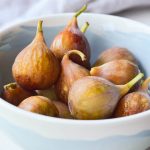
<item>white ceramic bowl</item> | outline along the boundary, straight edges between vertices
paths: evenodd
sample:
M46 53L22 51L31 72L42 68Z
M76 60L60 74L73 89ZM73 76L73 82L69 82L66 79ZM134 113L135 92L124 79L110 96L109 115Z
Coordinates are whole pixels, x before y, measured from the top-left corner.
M85 121L61 119L39 115L24 111L8 103L1 99L0 104L0 128L8 134L14 141L19 143L25 150L61 150L111 150L146 150L150 145L150 111L127 117L117 119L113 119L89 121ZM92 57L91 62L94 62L100 51L113 46L118 46L125 47L131 50L139 61L142 69L146 75L150 75L150 61L149 57L150 51L150 28L140 23L118 17L96 14L83 14L78 18L80 26L86 21L90 22L90 26L86 34L92 49ZM12 81L11 74L11 67L16 55L32 40L35 34L37 21L39 19L33 19L22 22L19 22L3 29L0 32L0 84L1 86ZM48 46L51 43L54 37L68 21L72 16L72 14L61 14L59 15L51 15L47 17L43 17L44 23L44 32Z

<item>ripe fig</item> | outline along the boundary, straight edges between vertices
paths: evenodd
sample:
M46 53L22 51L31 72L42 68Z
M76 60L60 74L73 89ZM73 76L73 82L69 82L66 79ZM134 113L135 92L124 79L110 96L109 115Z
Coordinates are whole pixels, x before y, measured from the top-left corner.
M124 85L115 85L109 81L103 78L99 77L90 76L84 77L74 82L69 92L68 101L68 105L72 116L78 119L90 120L95 119L100 119L109 118L113 113L120 98L126 94L134 84L138 81L143 77L143 73L140 73L133 79L128 83Z
M71 119L72 117L70 113L69 109L67 105L59 101L53 101L53 102L58 110L59 114L59 117L62 118Z
M97 76L102 77L114 83L115 84L119 85L128 83L131 79L132 79L139 73L139 69L138 66L127 60L115 60L113 61L112 61L97 67L93 67L90 72L91 75L93 76Z
M56 86L57 88L57 93L59 94L57 94L60 100L66 103L68 103L68 96L69 90L72 84L77 80L85 76L89 76L90 74L89 70L88 70L82 66L79 65L75 63L71 60L70 61L70 57L72 54L77 55L81 58L82 61L85 61L85 55L81 52L77 50L70 50L72 51L68 51L64 56L61 63L61 73L58 81Z
M24 100L20 103L18 107L26 111L27 111L40 114L44 115L49 116L57 117L58 115L58 111L56 107L51 100L45 97L41 96L32 96Z
M36 90L36 91L39 96L43 96L48 98L52 100L57 100L58 98L56 91L56 88L54 84L53 86L48 89L44 90Z
M142 112L143 112L150 109L150 98L148 94L143 92L137 91L138 92L133 92L128 94L121 99L118 104L115 110L114 117L119 117L128 116Z
M90 47L88 41L83 32L85 32L85 30L83 30L87 28L82 29L82 31L81 32L78 26L77 18L82 12L86 10L87 6L86 5L84 6L75 14L72 19L69 23L64 29L64 30L59 33L54 39L50 47L50 48L57 58L61 61L65 53L71 50L77 49L84 53L87 59L85 60L87 61L81 61L80 57L76 56L78 55L71 56L71 59L76 63L85 66L87 68L91 67L90 66ZM88 26L88 25L89 24L85 25Z
M30 44L25 48L18 54L12 67L12 70L13 76L17 83L26 89L31 90L41 90L49 88L49 87L55 83L58 77L60 69L59 63L57 59L53 54L48 48L46 45L43 35L42 25L42 21L41 20L38 22L37 33L34 39L31 44Z
M102 52L99 57L97 61L95 62L94 66L99 66L106 63L114 60L118 60L123 59L128 60L136 64L137 62L134 56L133 55L128 49L119 47L114 47L109 49L108 49Z
M25 99L31 96L37 95L36 92L32 91L28 91L19 86L17 83L10 83L6 85L3 87L2 96L2 98L8 102L16 106L17 106Z

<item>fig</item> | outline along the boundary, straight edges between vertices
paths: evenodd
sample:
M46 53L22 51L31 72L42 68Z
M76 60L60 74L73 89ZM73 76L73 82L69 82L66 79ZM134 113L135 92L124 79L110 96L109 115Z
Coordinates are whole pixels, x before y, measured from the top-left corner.
M17 106L25 99L31 96L37 95L35 91L28 91L25 89L24 89L16 83L10 83L6 85L5 84L2 91L2 95L1 93L3 99L12 104L16 106Z
M69 109L67 105L59 101L53 101L53 102L58 110L59 114L59 117L62 118L71 119L72 117L70 113Z
M114 47L109 49L108 49L102 52L99 57L97 61L95 62L94 66L99 66L106 63L111 61L116 60L124 59L132 62L136 64L137 62L134 56L133 55L128 49L119 47Z
M90 76L84 77L74 82L74 83L70 89L68 99L68 104L71 114L74 118L86 120L103 119L111 117L113 113L120 98L126 94L134 84L138 81L143 77L143 73L139 73L136 77L126 84L124 85L116 85L105 79L100 77Z
M149 77L147 78L146 78L142 84L142 86L138 89L141 90L147 90L150 82L150 77Z
M48 98L52 100L57 100L58 98L56 91L56 88L54 84L53 86L48 89L44 90L36 90L36 91L39 96L43 96Z
M59 114L57 109L53 102L49 99L45 97L41 96L32 96L24 100L20 103L18 107L26 111L32 112L35 113L44 115L49 116L57 117Z
M150 109L150 98L148 94L143 92L137 91L139 92L133 92L128 94L121 99L118 104L115 110L114 117L119 117L128 116L142 112L143 112Z
M50 48L57 58L61 61L65 53L71 50L77 49L84 53L87 59L85 60L87 61L81 61L80 57L76 55L72 55L71 58L75 63L85 66L87 68L91 67L90 66L90 47L88 41L83 32L86 32L84 31L85 27L84 27L81 32L78 26L77 18L82 12L86 10L87 6L85 5L74 15L72 19L69 23L64 29L64 30L59 33L54 39L50 47Z
M89 76L90 74L89 70L88 70L82 66L79 65L75 63L71 60L70 61L70 57L72 54L80 56L81 60L84 61L85 61L85 55L81 52L77 50L70 50L72 51L68 51L64 56L61 63L61 73L58 81L56 85L57 90L57 94L60 100L66 103L68 103L68 96L69 90L72 84L77 80L85 76Z
M54 54L50 51L46 45L45 40L43 36L42 23L41 19L40 21L38 21L37 33L34 39L31 44L30 44L19 53L16 58L12 67L12 73L14 78L19 85L26 89L31 90L41 90L49 88L49 87L55 83L58 77L60 69L59 63L57 59Z
M97 76L102 77L114 83L115 84L119 85L128 83L131 79L135 77L139 72L139 70L138 66L127 60L115 60L104 64L100 66L94 67L91 69L90 74L93 76Z

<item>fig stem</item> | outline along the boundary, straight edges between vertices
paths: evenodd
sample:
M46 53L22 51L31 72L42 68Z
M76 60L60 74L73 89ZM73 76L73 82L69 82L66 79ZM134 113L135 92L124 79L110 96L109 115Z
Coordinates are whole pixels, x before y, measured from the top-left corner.
M76 13L74 16L75 17L77 17L83 12L87 9L87 4L85 5L78 11Z
M126 84L124 85L117 85L120 87L121 91L120 95L121 97L125 95L138 81L144 77L144 74L143 73L139 73L138 75Z
M38 21L37 32L43 32L42 25L43 21L41 20Z
M10 88L13 89L14 89L18 86L17 85L14 81L14 83L10 83L6 85L4 85L4 89L6 90Z
M148 86L150 82L150 77L148 77L142 84L142 88L143 90L147 90L148 88Z
M72 51L68 51L65 55L68 59L71 54L75 54L79 55L82 61L85 61L86 59L85 55L80 51L78 50L70 50Z
M85 33L88 27L89 27L89 23L87 21L81 28L81 32Z

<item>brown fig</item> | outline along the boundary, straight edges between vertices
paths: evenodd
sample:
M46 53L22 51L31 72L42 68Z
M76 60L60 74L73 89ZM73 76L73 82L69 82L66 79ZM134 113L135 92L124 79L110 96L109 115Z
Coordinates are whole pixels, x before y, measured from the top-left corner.
M70 56L73 54L80 56L81 60L84 61L85 59L85 55L81 52L77 50L70 50L72 51L68 51L64 56L61 63L61 73L58 81L56 87L57 85L57 91L59 99L66 103L68 103L68 96L69 90L72 84L77 80L85 76L89 76L90 75L89 70L88 70L82 66L79 65L75 63L71 60L70 61Z
M58 77L60 69L59 64L56 57L53 54L48 48L46 45L43 35L42 25L42 21L41 20L38 22L37 33L34 39L31 44L30 44L19 53L16 58L12 68L12 71L14 79L16 80L18 84L25 88L29 90L33 90L46 89L50 87L51 85L55 83Z
M115 110L114 117L119 117L128 116L142 112L143 112L150 109L150 98L148 94L143 92L137 91L139 92L133 92L128 94L120 100Z
M56 87L54 85L48 89L44 90L36 90L36 91L39 96L43 96L48 98L52 100L57 100L58 98L56 91Z
M36 92L32 91L28 91L19 86L17 83L12 83L5 85L3 88L2 94L2 98L8 102L16 106L17 106L25 99L31 96L37 95Z
M32 96L24 100L20 103L18 107L24 110L31 112L40 114L48 116L52 116L57 117L58 115L58 111L56 107L51 100L45 97L41 96Z
M138 66L127 60L115 60L113 61L112 61L97 67L93 67L90 72L91 75L93 76L97 76L102 77L114 83L115 84L120 85L128 83L131 79L132 79L139 73L139 69Z
M53 102L58 110L59 114L59 117L62 118L71 119L72 117L70 113L69 109L67 105L59 101L53 101Z
M145 81L144 79L144 81L139 89L140 90L144 90L145 91L146 90L147 91L150 81L150 77L148 77L148 79L147 77Z
M86 5L84 6L75 14L72 19L62 32L59 33L54 39L51 45L51 48L50 48L57 58L61 61L65 53L71 50L77 49L84 53L87 59L83 62L77 55L72 55L71 59L78 64L85 66L87 68L91 67L90 66L90 47L88 41L83 32L84 32L85 27L83 28L81 32L78 26L77 19L77 17L84 11L85 11L87 6ZM85 25L88 26L88 25L89 24Z
M68 101L68 105L72 116L78 119L92 120L93 119L100 119L109 118L113 113L118 102L120 98L128 92L133 85L143 77L143 73L140 73L133 79L128 83L124 85L115 85L107 80L100 77L89 76L85 77L82 78L74 82L69 92Z
M118 60L123 59L128 60L136 64L137 62L134 56L133 55L128 49L119 47L115 47L108 49L102 52L98 58L98 59L93 66L99 66L106 63L114 60Z

